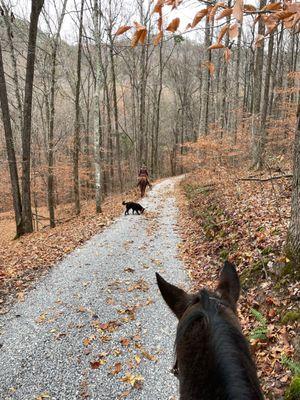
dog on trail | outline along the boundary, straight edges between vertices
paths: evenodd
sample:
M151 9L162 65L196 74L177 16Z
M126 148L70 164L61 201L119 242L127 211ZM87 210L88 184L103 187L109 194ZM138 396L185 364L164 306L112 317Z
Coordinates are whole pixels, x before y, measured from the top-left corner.
M127 202L123 201L122 204L126 206L125 216L129 214L129 210L132 209L132 213L133 215L135 211L138 215L139 215L143 213L146 210L140 204L133 202Z

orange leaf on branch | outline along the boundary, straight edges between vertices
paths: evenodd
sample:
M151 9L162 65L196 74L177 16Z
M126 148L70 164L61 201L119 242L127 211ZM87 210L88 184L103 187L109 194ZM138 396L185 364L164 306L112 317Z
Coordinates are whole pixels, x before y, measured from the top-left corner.
M180 18L174 18L171 22L166 29L166 30L174 33L175 32L176 32L179 26L180 22Z
M135 25L137 31L146 30L147 30L145 26L142 25L138 22L134 21L134 25Z
M172 6L172 10L177 8L179 4L180 5L182 1L183 0L167 0L165 1L165 5L167 5Z
M120 35L124 33L133 27L131 26L122 26L120 27L119 27L115 34L116 36Z
M161 31L162 31L163 21L162 17L162 13L161 12L158 20L158 30Z
M261 46L264 39L265 38L264 35L260 34L258 34L255 40L255 47L259 47Z
M230 61L231 53L230 49L226 47L224 54L225 61L228 63Z
M162 8L164 4L164 0L158 0L155 6L154 5L153 13L160 13L162 12Z
M161 41L163 37L163 31L161 31L154 37L153 42L154 46L157 46Z
M249 12L254 12L256 11L256 7L250 4L244 4L244 11Z
M215 69L215 65L211 62L207 61L202 64L207 68L208 68L210 75L213 76ZM224 47L223 44L222 46Z
M228 29L229 25L230 24L227 24L223 26L220 31L217 39L217 41L219 44L226 33Z
M223 44L219 43L214 43L216 44L211 44L213 45L209 46L208 50L216 49L220 49L225 47Z
M196 14L191 25L191 28L194 28L208 13L208 8L204 9L203 9L196 13Z
M139 43L144 44L147 36L147 31L146 27L137 22L134 22L134 23L136 27L136 31L132 38L131 42L131 46L134 47Z
M236 23L230 26L228 31L229 33L229 38L232 39L238 36L239 30L239 25L240 24Z
M289 17L291 18L284 19L283 22L284 28L289 29L290 29L294 28L295 24L294 19L294 17Z
M212 7L210 12L209 15L209 21L213 21L216 13L219 7L224 7L224 3L223 2L219 2L215 4L216 5Z
M282 8L282 4L277 2L278 3L272 3L265 5L267 6L262 7L261 11L266 11L281 10Z
M225 17L227 17L231 16L231 15L233 11L233 9L231 8L226 8L217 16L216 20L219 20Z
M277 26L279 21L275 14L271 14L263 20L267 28L267 34L269 34L275 30Z
M235 4L234 5L232 15L237 21L241 23L243 19L243 9L244 7L243 0L236 0Z
M284 10L282 10L280 11L275 14L274 14L279 20L283 20L287 18L290 18L294 13L290 11Z

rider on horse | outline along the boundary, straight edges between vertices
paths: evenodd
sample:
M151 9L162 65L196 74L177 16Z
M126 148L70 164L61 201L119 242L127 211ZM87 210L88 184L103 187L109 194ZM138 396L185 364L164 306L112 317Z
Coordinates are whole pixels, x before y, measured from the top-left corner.
M151 185L149 179L149 174L147 168L145 164L143 164L140 169L138 174L139 182L141 177L145 177L147 181L147 183L151 188Z

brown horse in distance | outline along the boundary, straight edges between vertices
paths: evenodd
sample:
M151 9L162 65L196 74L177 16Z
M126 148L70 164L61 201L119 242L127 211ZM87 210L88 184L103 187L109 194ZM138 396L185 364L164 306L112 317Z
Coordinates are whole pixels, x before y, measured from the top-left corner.
M147 186L151 187L148 179L147 176L143 176L139 177L139 178L137 186L140 188L141 193L141 197L144 197L146 189Z

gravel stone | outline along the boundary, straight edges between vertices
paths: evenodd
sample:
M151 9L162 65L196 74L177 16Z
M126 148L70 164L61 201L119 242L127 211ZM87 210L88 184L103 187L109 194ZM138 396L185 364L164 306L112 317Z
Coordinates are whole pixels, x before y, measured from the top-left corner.
M146 208L145 215L122 216L102 232L96 235L57 264L25 297L24 302L17 303L8 313L0 317L0 400L82 399L99 400L119 399L172 400L177 398L178 386L177 380L170 372L174 359L173 349L176 325L176 320L165 304L156 285L155 272L160 272L162 276L171 282L187 289L189 282L183 265L177 257L180 240L176 232L176 218L178 211L175 204L174 186L179 178L171 178L158 183L140 203ZM130 383L120 381L127 374L143 376L144 380L132 387ZM117 321L118 326L111 333L106 326L109 321ZM117 375L111 373L116 363L121 363L122 369ZM104 362L98 368L92 369L90 364L96 361Z

